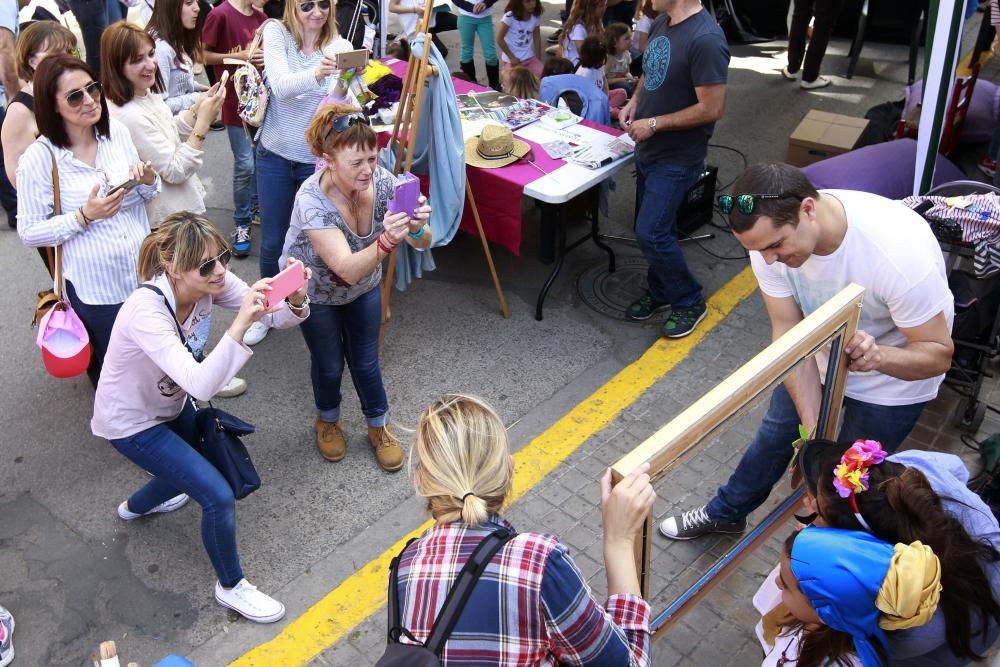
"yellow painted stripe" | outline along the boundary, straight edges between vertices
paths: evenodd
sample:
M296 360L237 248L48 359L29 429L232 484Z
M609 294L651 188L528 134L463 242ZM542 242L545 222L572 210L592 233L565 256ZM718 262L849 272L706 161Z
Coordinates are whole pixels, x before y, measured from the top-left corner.
M757 284L748 266L708 300L709 311L703 324L687 337L677 340L661 338L642 355L514 455L516 470L511 500L515 500L532 488L594 434L603 428L686 357L694 347L742 301L756 290ZM361 622L385 605L387 573L390 562L408 540L426 530L432 524L428 520L416 530L403 537L375 559L365 565L291 623L274 639L255 648L233 662L230 667L255 667L279 665L293 667L306 665L317 655L335 643Z

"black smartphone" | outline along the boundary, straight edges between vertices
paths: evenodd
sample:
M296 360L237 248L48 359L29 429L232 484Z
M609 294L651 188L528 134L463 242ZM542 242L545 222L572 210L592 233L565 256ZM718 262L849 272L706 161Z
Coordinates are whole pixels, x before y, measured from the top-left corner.
M127 191L138 185L138 181L134 179L129 179L129 180L112 188L106 196L110 196L114 194L119 190L123 189Z

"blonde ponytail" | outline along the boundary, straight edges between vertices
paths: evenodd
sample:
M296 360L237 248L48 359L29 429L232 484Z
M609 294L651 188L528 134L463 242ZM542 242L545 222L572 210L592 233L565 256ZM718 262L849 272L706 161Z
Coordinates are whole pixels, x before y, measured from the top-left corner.
M449 394L433 403L420 417L415 444L411 451L411 467L417 493L427 499L427 508L435 519L441 523L461 520L465 524L475 527L487 521L490 513L499 513L511 489L513 474L506 431L497 414L479 398L458 394Z

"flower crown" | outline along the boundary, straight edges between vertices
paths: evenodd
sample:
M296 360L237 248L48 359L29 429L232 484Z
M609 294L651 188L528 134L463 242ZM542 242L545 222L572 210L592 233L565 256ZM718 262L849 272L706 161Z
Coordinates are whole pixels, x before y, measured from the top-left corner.
M869 468L873 465L881 464L888 455L878 441L858 439L842 456L840 462L834 469L833 485L840 497L848 499L855 516L861 525L867 530L871 532L869 527L862 517L856 502L855 495L869 489Z

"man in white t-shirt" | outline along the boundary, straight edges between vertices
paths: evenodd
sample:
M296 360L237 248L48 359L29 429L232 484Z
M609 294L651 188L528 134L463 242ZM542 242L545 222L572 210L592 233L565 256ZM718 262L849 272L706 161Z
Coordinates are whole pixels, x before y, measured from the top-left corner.
M732 198L720 200L735 236L747 250L765 302L775 340L851 282L866 288L859 330L843 349L850 360L840 440L852 442L858 438L879 440L890 453L907 437L927 401L934 398L950 364L953 348L950 333L955 309L940 248L924 219L900 203L873 194L842 190L817 191L801 171L786 164L760 164L748 168L734 184ZM812 432L817 425L821 398L820 373L816 363L802 363L773 391L768 411L754 439L729 480L708 504L662 521L659 529L672 539L691 539L710 532L743 532L748 514L762 504L789 465L800 423Z

